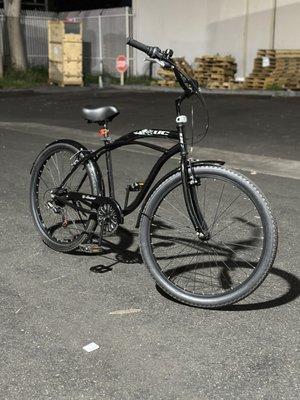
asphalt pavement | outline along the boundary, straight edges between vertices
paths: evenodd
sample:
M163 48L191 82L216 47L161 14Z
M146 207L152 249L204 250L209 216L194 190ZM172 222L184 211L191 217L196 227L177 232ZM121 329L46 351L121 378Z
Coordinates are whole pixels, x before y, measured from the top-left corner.
M29 172L33 161L43 146L59 137L68 137L96 147L95 125L85 124L80 115L80 107L86 104L115 105L122 111L110 126L115 135L138 128L152 127L167 128L174 125L174 93L146 93L88 90L69 93L0 93L0 221L1 243L0 296L1 318L0 343L2 348L0 386L1 399L41 400L46 399L125 399L186 399L191 400L248 399L299 399L299 267L300 256L299 177L288 165L299 167L299 98L269 98L238 96L208 96L207 100L211 113L211 131L198 151L200 155L221 154L230 158L229 164L242 171L259 185L270 200L279 224L280 239L278 255L273 268L264 284L247 299L225 310L205 310L182 305L165 296L156 286L140 259L135 225L136 213L130 215L113 240L117 246L103 255L63 254L52 251L42 243L34 228L28 208ZM125 185L144 178L156 158L151 151L134 148L116 151L114 155L115 174L118 198L123 198ZM94 341L100 347L88 354L82 347ZM177 165L175 160L168 163L163 172ZM282 164L276 170L275 161Z

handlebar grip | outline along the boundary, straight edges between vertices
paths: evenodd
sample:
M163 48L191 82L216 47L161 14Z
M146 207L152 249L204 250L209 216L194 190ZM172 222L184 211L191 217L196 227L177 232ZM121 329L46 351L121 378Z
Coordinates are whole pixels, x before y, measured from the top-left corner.
M128 45L133 47L144 52L148 55L150 55L151 49L151 47L146 45L131 38L127 38L127 43Z

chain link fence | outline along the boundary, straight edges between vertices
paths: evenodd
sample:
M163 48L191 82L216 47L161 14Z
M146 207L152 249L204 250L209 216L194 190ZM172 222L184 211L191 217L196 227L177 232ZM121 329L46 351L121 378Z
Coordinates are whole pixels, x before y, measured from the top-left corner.
M30 66L48 66L48 20L57 19L79 21L83 21L83 67L84 73L97 74L106 72L112 75L116 75L115 62L116 57L120 54L126 55L129 62L129 73L132 71L133 59L126 44L126 37L131 34L132 19L132 15L128 7L120 8L86 11L77 12L61 13L38 11L22 11L21 18L21 23L28 64ZM5 25L5 17L3 9L0 9L0 44L4 60L4 65L8 65L9 55L9 50L7 33Z

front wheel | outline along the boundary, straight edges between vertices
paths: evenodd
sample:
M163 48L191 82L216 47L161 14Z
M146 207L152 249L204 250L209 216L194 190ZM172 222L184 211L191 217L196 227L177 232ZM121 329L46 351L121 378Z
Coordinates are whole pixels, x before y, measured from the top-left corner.
M274 261L277 247L277 227L268 202L256 185L243 175L220 166L194 166L194 172L197 183L195 190L199 206L210 232L210 240L204 240L198 237L189 218L184 201L181 174L177 172L167 178L156 188L146 205L142 216L140 228L140 246L143 259L158 285L167 293L181 302L200 307L217 308L234 303L246 297L262 283Z

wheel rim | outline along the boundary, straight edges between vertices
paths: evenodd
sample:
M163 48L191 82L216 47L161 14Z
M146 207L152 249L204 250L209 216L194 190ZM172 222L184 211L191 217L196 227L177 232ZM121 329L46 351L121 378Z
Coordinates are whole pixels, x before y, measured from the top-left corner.
M69 206L56 205L51 197L51 191L59 186L63 180L70 171L77 156L73 151L66 149L54 149L43 162L38 172L35 184L34 201L37 216L44 232L50 239L60 244L66 244L77 240L87 229L90 218L88 214L83 214L82 212L76 211ZM79 186L86 173L86 167L79 167L63 188L74 191L79 190L88 194L93 194L93 189L90 178L88 173L84 182ZM57 209L61 209L61 213L54 212L53 207Z
M238 290L246 285L257 271L264 253L266 233L262 223L262 213L255 204L254 198L246 193L244 186L221 175L201 174L201 185L196 187L197 196L201 210L210 229L212 238L207 242L199 240L188 217L183 197L182 188L179 181L175 187L171 186L161 202L157 205L149 224L151 243L151 251L154 257L158 271L169 284L186 294L197 297L207 297L211 298L227 295Z

